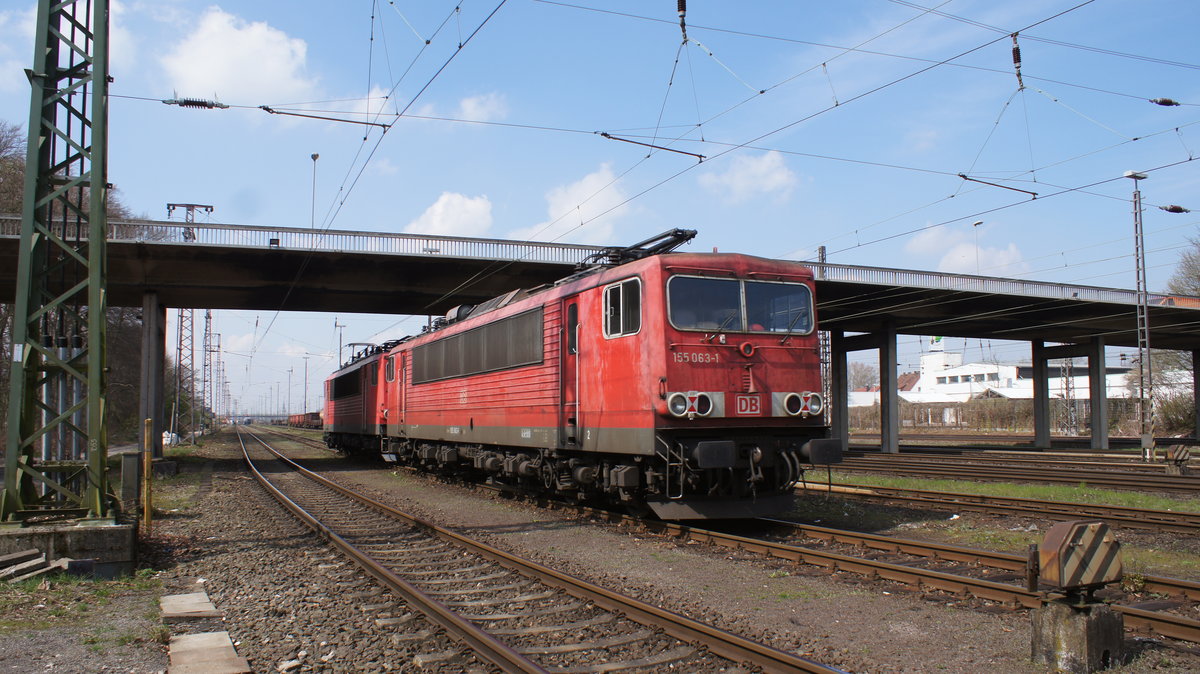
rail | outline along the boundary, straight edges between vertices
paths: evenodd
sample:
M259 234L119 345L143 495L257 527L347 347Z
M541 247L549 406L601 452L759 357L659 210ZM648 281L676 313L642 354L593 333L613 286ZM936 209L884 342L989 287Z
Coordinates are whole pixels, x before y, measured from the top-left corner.
M575 264L605 249L599 246L399 233L200 223L130 219L108 221L108 242L289 249L319 252L345 252L416 256L511 260L565 264ZM0 215L0 237L19 237L21 229L21 218L14 215Z

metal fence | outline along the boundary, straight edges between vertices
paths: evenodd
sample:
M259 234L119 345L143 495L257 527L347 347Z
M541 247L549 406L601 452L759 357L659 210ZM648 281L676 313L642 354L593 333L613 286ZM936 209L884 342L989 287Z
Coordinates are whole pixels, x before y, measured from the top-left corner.
M113 220L108 223L110 242L178 244L185 243L210 246L230 246L256 248L273 248L322 252L352 252L420 256L433 256L575 264L600 251L601 247L580 245L396 233L217 224L143 220ZM0 214L0 236L20 236L20 217Z

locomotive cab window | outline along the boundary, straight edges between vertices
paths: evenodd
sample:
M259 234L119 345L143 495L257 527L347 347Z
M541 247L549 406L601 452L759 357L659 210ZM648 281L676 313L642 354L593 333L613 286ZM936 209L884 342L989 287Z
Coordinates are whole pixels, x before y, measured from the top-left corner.
M395 378L395 356L388 356L385 360L385 380L388 382L393 382Z
M634 278L606 287L604 293L604 336L610 338L635 334L640 331L641 319L641 284L639 279Z
M379 374L377 364L373 364L369 366L370 370L369 378L371 386L378 386L378 376Z
M812 293L806 284L687 276L673 276L667 281L668 315L671 324L677 329L717 332L761 332L795 334L808 334L813 328Z

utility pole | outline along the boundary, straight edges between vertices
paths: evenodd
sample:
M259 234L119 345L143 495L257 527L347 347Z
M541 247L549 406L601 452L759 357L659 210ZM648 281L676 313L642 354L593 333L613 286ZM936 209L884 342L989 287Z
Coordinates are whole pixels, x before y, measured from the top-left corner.
M185 430L193 445L194 443L196 393L193 330L194 309L179 309L177 315L176 385L175 409L177 422L174 427L181 436Z
M11 362L6 441L4 489L0 496L0 521L14 523L35 516L84 512L89 519L112 519L107 474L106 377L107 154L109 0L39 1L34 30L34 63L27 73L32 87L10 353L2 355Z
M203 420L212 416L215 396L214 381L212 315L211 310L205 310L205 320L203 342L202 389L201 424L202 428L206 425Z
M1152 374L1148 312L1149 303L1146 276L1144 233L1142 222L1142 207L1139 181L1147 178L1146 174L1128 171L1124 175L1134 181L1133 200L1133 208L1135 243L1136 291L1137 303L1137 335L1139 358L1138 377L1139 375L1138 403L1139 429L1143 460L1150 461L1153 457L1154 447L1152 411L1153 407Z
M206 214L210 214L215 208L211 205L184 203L167 203L168 220L175 209L180 208L185 209L185 222L189 225L184 228L183 237L184 242L192 242L197 239L194 227L190 226L195 223L195 210L203 210Z
M342 357L342 330L346 325L338 323L338 319L335 315L335 323L334 328L338 330L339 334L339 353L337 366L339 370L343 362Z
M304 364L304 396L303 411L308 412L308 364L309 356L303 356Z
M285 414L290 415L292 414L291 400L292 380L292 375L295 367L289 367L288 372L288 381L286 401L286 410Z
M822 414L828 422L831 414L829 411L833 402L831 398L831 383L830 379L831 361L831 347L830 332L823 330L818 330L820 371L822 386L822 396L825 403L822 410ZM822 266L827 262L827 248L823 245L818 247L818 260ZM818 269L817 278L823 278L826 270L822 267ZM838 409L842 409L839 405Z

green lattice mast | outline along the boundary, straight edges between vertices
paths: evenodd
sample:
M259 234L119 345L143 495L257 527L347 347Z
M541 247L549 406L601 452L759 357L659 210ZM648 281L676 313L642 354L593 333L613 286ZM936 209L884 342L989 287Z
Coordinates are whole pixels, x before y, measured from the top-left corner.
M14 522L40 515L81 515L93 518L112 517L106 475L107 446L105 417L106 217L107 178L106 173L109 0L39 0L33 71L27 71L32 87L21 235L14 314L4 488L0 501L0 521Z

